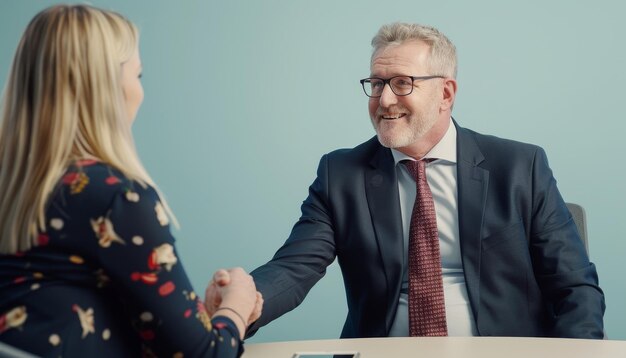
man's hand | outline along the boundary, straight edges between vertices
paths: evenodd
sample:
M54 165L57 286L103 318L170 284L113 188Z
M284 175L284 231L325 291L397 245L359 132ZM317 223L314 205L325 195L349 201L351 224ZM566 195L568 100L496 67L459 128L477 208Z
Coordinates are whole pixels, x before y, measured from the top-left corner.
M215 313L223 302L225 296L230 296L229 300L239 301L239 299L244 299L247 297L234 297L230 294L232 290L237 291L232 285L240 287L243 283L247 283L251 278L243 269L239 268L227 269L229 270L221 269L216 271L205 292L205 306L208 313L211 317ZM247 318L247 323L249 324L254 322L261 316L263 304L262 294L256 290L254 306L251 313Z

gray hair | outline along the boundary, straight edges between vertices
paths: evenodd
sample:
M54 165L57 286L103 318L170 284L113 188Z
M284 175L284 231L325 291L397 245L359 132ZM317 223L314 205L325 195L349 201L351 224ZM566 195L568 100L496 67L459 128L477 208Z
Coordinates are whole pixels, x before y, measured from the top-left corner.
M423 25L395 22L397 23L387 24L382 26L372 40L373 51L372 58L381 50L391 45L398 45L411 40L418 40L430 45L430 55L428 59L428 65L432 75L442 75L449 77L456 78L457 68L457 59L455 46L445 35L438 30L432 27Z

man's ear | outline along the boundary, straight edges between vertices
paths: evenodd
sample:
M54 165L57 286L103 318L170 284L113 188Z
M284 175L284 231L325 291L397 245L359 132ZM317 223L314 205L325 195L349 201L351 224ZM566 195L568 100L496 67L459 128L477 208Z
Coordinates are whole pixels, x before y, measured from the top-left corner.
M451 110L453 106L456 94L457 88L457 83L455 79L451 78L444 78L441 106L440 108L442 111Z

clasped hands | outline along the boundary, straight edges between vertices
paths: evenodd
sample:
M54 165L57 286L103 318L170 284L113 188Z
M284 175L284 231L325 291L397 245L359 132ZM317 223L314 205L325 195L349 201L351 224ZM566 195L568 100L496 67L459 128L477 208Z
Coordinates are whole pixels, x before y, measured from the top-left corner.
M206 289L205 294L205 307L211 317L219 315L228 317L234 321L239 330L241 338L243 338L247 327L261 316L263 304L263 299L261 293L257 291L253 278L240 267L218 270L214 273L213 278Z

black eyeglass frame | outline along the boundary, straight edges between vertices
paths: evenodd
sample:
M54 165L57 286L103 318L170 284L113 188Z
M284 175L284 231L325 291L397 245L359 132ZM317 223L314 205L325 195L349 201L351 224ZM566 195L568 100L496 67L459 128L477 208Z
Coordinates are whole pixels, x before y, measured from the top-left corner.
M417 80L427 80L437 78L446 78L446 76L439 75L417 76L400 75L398 76L394 76L390 78L386 79L375 77L366 78L360 80L364 93L370 98L378 98L382 96L382 90L381 95L375 96L368 94L364 84L368 81L373 79L383 81L383 90L385 85L389 85L392 92L397 96L406 96L410 95L413 91L414 85L412 85L410 92L405 94L400 94L396 93L393 87L390 82L394 79L400 77L404 77L411 78L412 83Z

